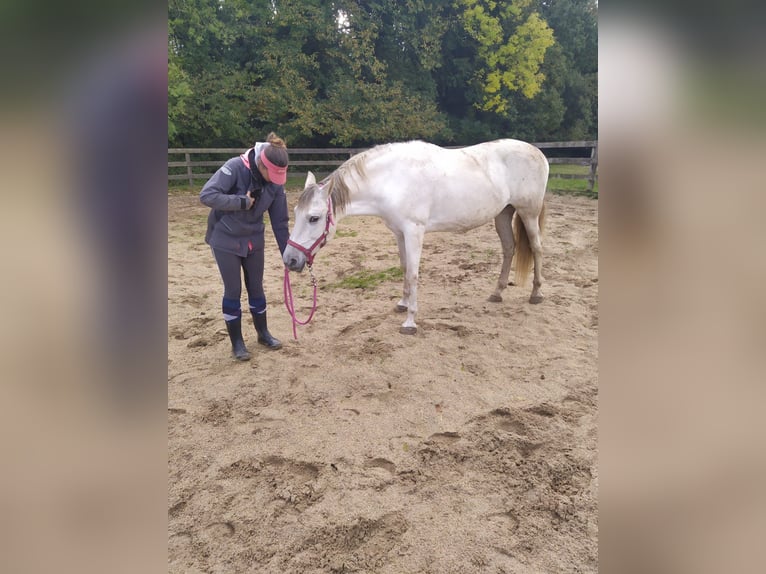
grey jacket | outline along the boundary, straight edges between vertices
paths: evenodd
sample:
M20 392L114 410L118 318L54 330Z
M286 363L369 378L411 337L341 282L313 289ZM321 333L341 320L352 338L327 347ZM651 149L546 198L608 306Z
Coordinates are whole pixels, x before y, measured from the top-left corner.
M284 186L266 182L257 171L252 175L248 161L249 150L245 154L228 160L205 184L200 193L200 201L212 209L209 215L205 241L212 247L244 257L255 250L262 250L265 243L263 213L268 211L272 229L281 253L285 250L289 236L288 222L289 216ZM251 209L246 209L246 192L252 191L251 195L256 198L260 189L260 196Z

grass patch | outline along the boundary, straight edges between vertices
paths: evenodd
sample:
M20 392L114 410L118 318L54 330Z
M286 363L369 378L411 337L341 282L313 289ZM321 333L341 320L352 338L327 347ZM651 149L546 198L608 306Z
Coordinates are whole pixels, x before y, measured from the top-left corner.
M337 282L327 285L326 288L333 289L337 288L344 289L365 289L374 287L386 281L403 278L403 274L400 267L393 267L377 272L367 270L348 276Z
M336 236L339 237L356 237L358 234L358 232L354 230L337 230L336 232Z
M552 164L550 168L548 186L549 191L555 193L564 193L577 195L581 195L594 198L598 198L598 178L594 183L594 189L588 192L588 183L587 179L564 179L556 177L558 175L578 175L587 176L590 172L590 167L586 166L559 164Z
M559 174L571 174L588 175L590 171L590 167L588 166L575 165L563 164L551 164L549 167L549 175L552 176Z
M581 195L598 199L598 181L594 182L594 188L592 191L588 191L587 186L588 182L585 180L580 180L550 179L548 185L548 191L553 193Z

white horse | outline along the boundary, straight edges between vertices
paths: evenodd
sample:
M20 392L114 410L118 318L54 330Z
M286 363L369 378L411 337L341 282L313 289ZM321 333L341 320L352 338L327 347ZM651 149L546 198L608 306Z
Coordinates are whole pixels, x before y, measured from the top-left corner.
M502 291L506 287L513 257L516 251L516 285L523 285L534 260L533 286L529 303L540 303L542 253L541 234L545 211L544 199L549 169L548 161L539 149L522 141L504 139L458 149L446 149L420 141L381 145L354 156L318 184L310 171L307 177L304 190L295 209L295 224L282 260L289 269L300 272L326 242L334 236L337 222L345 216L368 215L380 217L396 237L404 277L403 296L396 306L396 311L408 313L399 331L404 334L416 334L418 273L424 234L433 231L467 231L493 219L502 245L503 261L496 288L489 301L502 302Z

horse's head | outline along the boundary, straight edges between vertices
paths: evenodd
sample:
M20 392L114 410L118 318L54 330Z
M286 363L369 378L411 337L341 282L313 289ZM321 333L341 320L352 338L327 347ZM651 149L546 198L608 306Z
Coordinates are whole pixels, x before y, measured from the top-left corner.
M288 268L293 271L302 271L306 264L311 265L316 254L335 233L335 223L332 211L332 201L328 188L317 184L313 173L309 172L307 176L303 192L295 208L295 217L293 230L283 255L283 261Z

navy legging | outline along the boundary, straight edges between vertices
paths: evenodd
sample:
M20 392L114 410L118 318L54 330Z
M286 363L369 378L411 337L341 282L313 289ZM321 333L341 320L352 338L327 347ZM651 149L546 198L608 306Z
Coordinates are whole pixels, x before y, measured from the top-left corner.
M241 318L241 274L244 270L245 287L247 291L250 310L256 313L263 313L266 309L266 301L263 286L264 264L264 250L255 250L244 257L212 248L213 254L220 271L224 286L223 304L222 304L224 319L229 321Z

